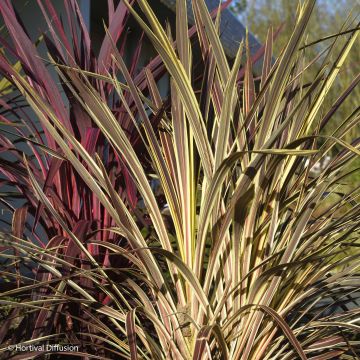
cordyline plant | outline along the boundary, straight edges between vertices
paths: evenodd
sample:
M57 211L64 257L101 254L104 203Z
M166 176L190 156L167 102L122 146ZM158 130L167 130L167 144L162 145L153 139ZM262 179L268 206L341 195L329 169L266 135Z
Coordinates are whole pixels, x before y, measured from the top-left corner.
M0 8L14 45L7 48L21 61L24 74L13 68L11 59L1 54L0 70L21 94L36 115L41 126L32 123L20 106L11 106L11 114L3 117L33 152L19 150L3 135L1 139L2 152L10 152L16 160L0 160L5 181L26 197L26 204L13 213L12 234L1 232L1 276L15 283L15 287L1 293L0 299L4 312L0 334L3 358L30 358L46 354L46 349L20 354L8 349L9 344L79 344L78 350L57 355L53 350L51 358L75 357L109 359L357 359L359 351L359 186L343 186L347 177L357 171L350 166L360 154L358 140L348 143L341 139L359 123L359 107L343 120L332 135L323 135L327 124L335 119L337 110L360 80L359 74L328 110L321 106L356 40L359 30L349 19L330 45L315 60L306 58L306 29L315 1L309 0L299 6L295 28L279 58L272 63L272 31L268 34L260 79L253 78L248 42L240 44L236 59L230 64L225 55L218 33L219 18L210 15L203 0L192 1L203 70L200 75L194 71L191 45L188 35L186 1L176 1L176 34L163 29L146 0L138 0L139 10L124 0L118 14L131 13L155 48L170 77L169 98L161 98L152 66L147 67L137 75L129 70L115 44L119 34L109 25L106 40L106 61L97 61L87 52L72 53L57 21L50 26L53 41L47 40L51 53L50 62L59 75L71 105L70 118L59 93L18 22L8 1L1 3ZM319 174L310 170L335 147L339 151ZM308 82L307 69L319 65L317 76ZM45 244L37 233L37 227L44 229L50 240ZM23 264L33 269L34 277L24 275ZM342 43L341 52L335 52L337 43ZM26 137L21 122L31 134ZM82 32L80 13L76 12ZM240 65L245 53L246 65ZM89 50L89 40L82 45Z
M15 110L10 106L14 96L9 96L8 92L2 91L2 104L7 112L21 124L10 136L14 141L9 141L9 131L3 133L1 137L1 150L17 157L18 162L2 163L2 172L11 184L17 184L19 193L27 200L23 217L28 212L34 216L33 234L41 244L42 241L36 232L36 226L40 221L49 238L63 232L62 228L43 212L43 208L34 195L29 182L24 177L25 166L22 160L22 156L14 144L27 141L31 152L29 165L37 179L44 180L43 188L46 194L53 198L55 209L62 212L72 227L78 226L80 232L85 233L89 227L102 228L111 226L111 218L105 209L101 208L100 201L90 192L85 190L85 184L81 178L64 159L54 138L48 130L40 125L38 120L33 118L27 111L19 109ZM64 80L60 89L47 67L47 62L43 61L20 23L10 2L2 2L0 9L7 30L12 41L11 45L2 37L1 41L9 55L19 60L12 70L3 55L1 59L2 72L8 79L4 78L2 90L7 90L9 82L21 65L34 90L50 105L60 121L92 157L95 152L101 154L105 167L114 169L113 185L132 208L137 204L136 190L122 157L112 149L96 124L74 96L65 84L69 80ZM102 41L98 56L94 55L91 41L76 1L64 1L67 18L65 27L50 1L39 1L38 4L49 27L47 33L43 35L51 59L64 66L75 67L102 75L117 72L111 59L112 47L113 42L121 38L121 47L119 51L122 55L126 44L128 11L124 3L119 3L117 7L109 6L109 15L108 33ZM141 151L143 146L133 124L119 98L113 85L100 79L92 79L91 83L95 90L108 105L112 112L127 134L134 149ZM138 87L146 92L148 85L144 71L135 74L141 50L141 40L130 62L130 73ZM158 58L149 64L154 80L163 74L164 68ZM14 126L14 120L7 118L2 115L2 124ZM135 106L132 100L126 95L131 110ZM102 235L106 238L112 235Z

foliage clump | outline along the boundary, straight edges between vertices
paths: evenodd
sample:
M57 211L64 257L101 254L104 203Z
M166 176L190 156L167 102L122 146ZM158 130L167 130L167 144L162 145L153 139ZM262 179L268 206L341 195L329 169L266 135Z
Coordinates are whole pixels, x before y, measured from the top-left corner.
M218 32L220 18L215 8L210 14L203 0L192 0L196 27L188 29L186 2L177 1L175 33L163 28L146 0L138 0L139 9L125 0L110 8L110 23L98 56L92 52L90 36L75 2L67 2L73 31L78 27L82 35L72 44L49 2L42 8L51 32L46 38L51 68L55 69L66 100L24 30L9 2L0 2L0 9L12 42L0 56L0 71L33 113L32 117L16 102L4 97L7 107L2 117L3 125L12 127L0 135L1 153L12 154L11 160L0 157L4 185L13 186L25 203L16 209L3 193L1 200L12 212L11 232L0 232L2 278L13 280L15 287L0 293L0 304L12 308L0 327L0 343L14 344L44 340L82 345L72 356L109 359L351 359L359 352L359 219L359 187L341 188L343 180L358 170L348 168L360 155L358 139L345 138L359 123L359 108L355 108L330 135L321 133L359 81L358 75L328 108L325 101L355 43L360 30L348 19L343 28L354 30L336 35L322 56L308 59L304 45L315 0L308 0L300 5L292 33L278 57L272 59L273 33L270 28L264 45L262 73L254 74L248 41L241 42L235 59L227 59ZM139 71L136 66L141 50L140 44L130 64L124 60L126 18L133 16L156 51L158 56ZM169 76L169 95L162 98L157 83L164 73ZM18 331L8 334L9 319L16 319L19 306L23 309ZM304 79L315 60L321 62L310 83ZM311 170L331 153L331 159L316 173ZM5 357L16 355L3 346ZM22 70L12 64L15 56ZM18 139L10 142L9 132ZM24 265L32 271L25 276ZM20 303L8 299L20 297ZM24 151L19 144L28 144Z

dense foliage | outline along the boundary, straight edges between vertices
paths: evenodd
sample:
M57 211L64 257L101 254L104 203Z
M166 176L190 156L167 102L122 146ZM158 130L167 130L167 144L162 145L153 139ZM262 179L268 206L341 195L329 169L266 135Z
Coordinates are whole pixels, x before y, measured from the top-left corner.
M79 357L86 359L356 359L360 351L359 334L359 226L360 220L359 185L344 189L341 183L359 169L350 166L360 156L359 141L347 137L359 123L359 108L355 106L330 135L322 131L333 119L344 100L351 97L360 77L358 73L330 107L326 95L338 80L344 61L351 54L360 30L350 15L341 33L331 38L332 43L320 57L308 58L304 45L315 0L308 0L299 6L293 30L275 62L272 57L273 34L270 28L264 47L262 74L253 74L248 41L241 42L235 59L227 59L219 37L217 9L209 13L204 0L192 0L196 27L188 29L186 1L177 1L175 33L162 27L146 0L120 1L116 8L109 0L109 25L98 56L93 53L91 41L75 0L67 3L69 33L55 13L50 1L40 2L50 30L45 39L50 59L41 60L9 1L0 2L0 10L11 40L3 41L0 64L3 81L0 145L1 185L12 189L1 193L0 201L12 212L11 231L0 231L2 285L8 284L0 294L1 313L0 346L4 359L45 355L46 350L21 355L7 346L19 344L79 344L79 351L59 354L52 352L51 358ZM141 52L141 41L129 64L124 61L126 20L134 18L157 52L157 57L139 70L136 65ZM165 72L169 77L169 95L162 98L157 82ZM315 62L322 62L310 82L306 79ZM318 172L313 169L331 153L331 157ZM14 207L14 198L23 200L23 206ZM49 69L56 69L58 79L54 81Z

